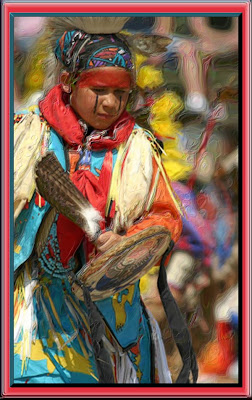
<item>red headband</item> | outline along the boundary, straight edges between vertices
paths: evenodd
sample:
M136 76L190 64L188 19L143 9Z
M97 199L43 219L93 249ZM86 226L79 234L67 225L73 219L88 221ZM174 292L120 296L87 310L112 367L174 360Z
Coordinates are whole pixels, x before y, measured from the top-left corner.
M127 89L131 89L132 79L131 74L126 70L121 68L113 67L104 67L98 68L88 70L81 73L78 82L78 87L82 88L87 87L107 87Z

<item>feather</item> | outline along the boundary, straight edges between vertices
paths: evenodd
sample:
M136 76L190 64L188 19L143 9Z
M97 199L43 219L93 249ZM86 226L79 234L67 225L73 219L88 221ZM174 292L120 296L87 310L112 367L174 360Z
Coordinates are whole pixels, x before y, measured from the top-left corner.
M48 19L48 24L47 28L49 32L51 40L55 43L62 35L66 31L78 29L82 30L87 33L92 34L108 34L117 33L121 31L126 23L130 17L52 17Z
M35 247L38 258L41 256L42 252L44 249L50 230L55 219L56 214L57 212L55 208L53 208L49 211L48 215L44 218L37 235L36 238Z
M35 179L38 190L41 196L53 206L57 211L65 216L85 231L91 240L93 240L100 234L100 227L99 223L102 219L100 213L95 209L75 186L71 181L68 174L64 170L54 154L54 153L49 152L35 165Z

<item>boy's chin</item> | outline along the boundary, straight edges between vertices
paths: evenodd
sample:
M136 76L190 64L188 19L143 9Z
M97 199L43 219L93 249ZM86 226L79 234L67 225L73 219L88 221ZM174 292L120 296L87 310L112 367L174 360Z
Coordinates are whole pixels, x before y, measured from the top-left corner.
M108 124L95 124L91 126L96 130L105 130L109 129L112 124L112 123Z
M118 113L118 115L108 116L110 115L102 114L97 114L95 118L85 118L84 114L82 117L82 118L87 124L89 126L97 130L108 130L120 117L122 113Z
M90 121L89 125L93 127L94 129L99 130L106 130L110 128L115 122L118 118L114 119L115 118L111 119L111 118L107 120L101 120L98 116L97 119L94 121Z

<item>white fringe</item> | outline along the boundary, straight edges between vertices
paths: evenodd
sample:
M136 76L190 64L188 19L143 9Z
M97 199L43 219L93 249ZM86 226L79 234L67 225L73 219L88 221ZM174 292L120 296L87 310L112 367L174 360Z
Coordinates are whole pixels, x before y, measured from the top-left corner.
M158 372L159 382L160 383L172 383L171 375L169 369L167 362L166 354L161 334L160 329L157 322L154 318L149 310L147 310L147 311L151 325L152 331L152 339L154 343L155 350L155 366Z
M116 368L116 383L131 384L138 384L139 382L138 377L137 379L136 371L127 353L128 352L123 352L120 346L114 339L112 344L104 335L102 338L105 346L108 352L110 353L112 365ZM114 363L113 356L116 358Z
M136 375L136 371L134 367L127 354L128 353L121 353L117 352L116 355L116 369L117 373L116 380L117 378L117 383L125 383L129 384L130 383L137 384L139 383L138 379Z
M33 300L33 290L37 283L37 280L31 280L27 273L24 269L24 284L25 300L24 304L21 309L19 317L14 327L14 343L17 343L20 335L22 332L22 342L21 346L20 357L23 361L27 358L30 358L31 354L31 346L33 339L33 331L36 332L38 324L36 316L34 309Z

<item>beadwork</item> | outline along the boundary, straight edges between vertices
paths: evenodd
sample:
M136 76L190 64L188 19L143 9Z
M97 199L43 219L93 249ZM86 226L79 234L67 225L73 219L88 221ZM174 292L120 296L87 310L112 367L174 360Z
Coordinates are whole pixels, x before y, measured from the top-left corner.
M57 226L58 214L57 214L51 228L48 238L48 240L43 251L42 251L41 255L38 259L42 268L51 275L60 279L65 278L70 271L74 269L75 265L74 258L69 259L68 268L64 268L61 262L60 257L60 251L57 238ZM53 258L49 249L48 245L49 243L53 253Z

